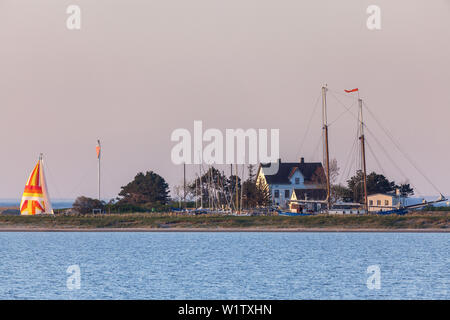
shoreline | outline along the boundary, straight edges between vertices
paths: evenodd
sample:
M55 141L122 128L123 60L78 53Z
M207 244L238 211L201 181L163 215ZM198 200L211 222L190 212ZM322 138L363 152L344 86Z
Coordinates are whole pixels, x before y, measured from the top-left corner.
M180 215L144 214L134 213L136 214L94 215L28 216L0 216L0 232L417 232L430 232L441 233L450 232L450 217L449 213L394 216L354 216L348 215L344 216L324 215L291 217L281 216L232 216L210 215L184 216Z
M419 229L408 229L366 228L45 228L23 227L0 227L0 232L170 232L250 232L273 232L277 233L282 232L286 232L311 233L318 232L353 233L357 232L366 233L374 233L378 232L383 233L450 233L450 229L437 229L433 228Z

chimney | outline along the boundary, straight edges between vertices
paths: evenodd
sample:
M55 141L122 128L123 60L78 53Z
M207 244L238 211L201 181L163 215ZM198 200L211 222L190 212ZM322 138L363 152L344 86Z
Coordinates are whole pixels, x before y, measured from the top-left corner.
M303 165L304 161L304 157L301 157L300 159L300 163L302 163Z

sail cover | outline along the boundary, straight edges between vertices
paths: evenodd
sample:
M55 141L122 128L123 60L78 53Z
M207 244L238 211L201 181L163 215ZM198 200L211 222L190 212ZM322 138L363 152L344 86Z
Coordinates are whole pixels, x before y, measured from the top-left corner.
M21 215L51 214L53 214L53 210L49 198L43 168L42 161L42 157L40 157L38 162L31 173L27 181L21 201L20 208Z

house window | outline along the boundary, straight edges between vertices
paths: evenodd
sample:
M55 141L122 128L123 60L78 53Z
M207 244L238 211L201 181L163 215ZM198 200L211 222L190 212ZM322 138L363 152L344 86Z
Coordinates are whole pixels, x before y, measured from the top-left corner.
M279 198L279 190L274 190L274 196L275 198Z
M385 200L385 206L389 206L389 200Z
M381 200L377 200L377 206L380 206L381 204Z
M295 184L298 184L296 185L300 184L300 178L295 178Z
M373 205L373 200L369 200L369 205L373 206L371 205Z
M289 190L285 190L285 198L289 198L290 196L290 191Z

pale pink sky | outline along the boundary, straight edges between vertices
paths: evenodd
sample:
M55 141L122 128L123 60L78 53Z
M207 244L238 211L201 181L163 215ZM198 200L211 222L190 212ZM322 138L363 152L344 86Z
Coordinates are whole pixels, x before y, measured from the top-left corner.
M181 182L182 168L171 164L170 153L173 144L169 136L175 128L192 128L194 120L202 120L206 128L280 128L281 158L292 161L302 156L307 160L321 160L316 148L320 133L319 112L313 119L311 131L300 154L300 145L321 86L326 82L334 91L357 87L370 109L442 192L450 195L449 163L450 67L450 0L417 1L253 0L151 0L146 1L82 0L0 0L0 98L1 114L0 139L2 162L0 169L0 198L20 198L26 179L40 152L45 153L48 183L52 198L73 198L79 195L96 196L96 168L95 145L98 137L103 141L103 196L111 198L139 171L154 170L173 184ZM343 170L354 137L356 124L351 116L346 115L330 127L331 153ZM373 119L367 114L367 124L413 183L426 196L437 192L406 162L383 136ZM78 32L66 29L66 7L71 4L80 5L82 12L82 27ZM366 28L366 8L372 4L381 6L382 30L372 32ZM380 151L369 135L368 140L388 177L402 182L404 178ZM336 118L344 109L330 96L330 120ZM368 159L369 170L382 171L370 153ZM350 101L344 97L337 95L345 104Z

